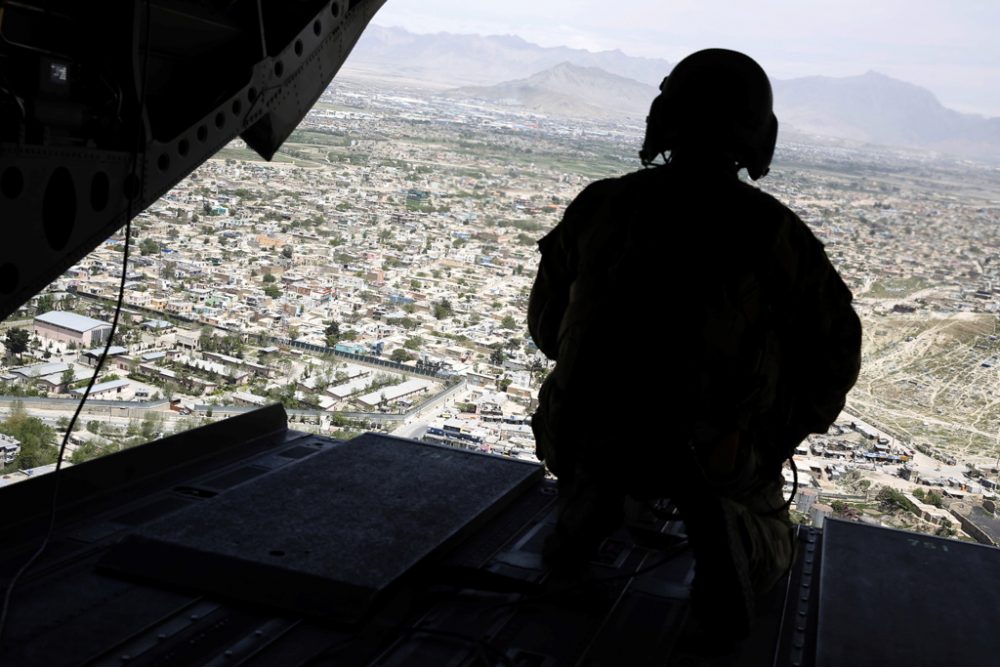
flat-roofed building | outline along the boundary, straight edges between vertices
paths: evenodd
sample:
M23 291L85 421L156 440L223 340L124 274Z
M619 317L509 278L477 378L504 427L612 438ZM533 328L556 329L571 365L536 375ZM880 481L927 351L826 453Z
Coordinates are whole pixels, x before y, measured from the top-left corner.
M55 390L61 387L63 383L63 374L68 370L72 369L72 365L60 362L45 362L11 369L9 375L20 381L49 390Z
M81 360L88 366L96 366L104 350L103 346L84 351L81 356ZM108 348L107 356L109 361L116 357L118 357L127 353L127 349L122 346L116 346L114 345Z
M329 387L325 390L327 394L337 399L344 399L359 393L368 387L371 383L371 379L366 377L362 377L357 379L331 387Z
M101 383L95 384L89 393L89 397L105 399L121 395L130 384L129 380L123 380L119 379ZM81 396L85 393L86 388L78 388L71 391L74 395Z
M68 311L49 311L34 318L33 328L36 335L53 341L83 345L89 347L99 345L105 342L110 334L111 327L109 323Z
M380 389L361 396L357 400L369 407L374 407L384 403L390 403L415 394L428 391L432 383L426 380L410 380L400 384L384 387Z

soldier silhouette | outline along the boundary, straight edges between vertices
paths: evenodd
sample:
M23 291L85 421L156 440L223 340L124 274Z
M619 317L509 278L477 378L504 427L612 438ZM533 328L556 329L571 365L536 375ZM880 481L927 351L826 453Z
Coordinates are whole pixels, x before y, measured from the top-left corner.
M709 49L692 54L675 66L651 106L641 156L644 170L592 183L569 205L560 224L538 242L542 256L530 300L528 322L532 338L556 366L541 388L533 424L539 457L559 479L559 519L545 555L557 567L582 562L621 521L624 499L670 498L681 513L696 562L691 604L697 620L712 631L739 637L750 629L756 596L770 589L790 567L796 550L780 468L807 434L825 432L840 412L859 371L861 328L851 305L852 296L811 231L790 209L737 176L743 167L754 181L767 174L778 132L768 77L753 59L731 50Z

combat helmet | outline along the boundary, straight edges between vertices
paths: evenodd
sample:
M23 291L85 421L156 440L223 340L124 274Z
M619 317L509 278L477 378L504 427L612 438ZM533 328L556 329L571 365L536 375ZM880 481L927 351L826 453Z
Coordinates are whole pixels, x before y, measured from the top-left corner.
M746 168L750 177L756 180L766 175L772 158L777 134L777 120L773 113L772 91L766 73L753 59L741 53L725 49L706 49L690 55L679 62L661 84L659 96L653 101L647 120L646 132L640 156L644 165L650 165L657 155L678 151L707 152L722 152L732 157L738 166Z

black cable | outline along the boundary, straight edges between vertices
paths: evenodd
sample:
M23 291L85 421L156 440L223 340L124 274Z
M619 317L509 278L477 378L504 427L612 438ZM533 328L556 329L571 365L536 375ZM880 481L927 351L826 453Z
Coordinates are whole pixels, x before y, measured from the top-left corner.
M127 236L123 256L122 276L119 291L117 304L107 342L98 361L93 374L74 412L60 446L55 469L52 474L53 487L48 525L43 541L38 548L16 573L7 586L0 615L0 641L2 638L12 593L21 576L32 566L47 548L54 530L56 513L61 477L62 464L69 437L73 430L84 405L101 371L113 341L123 303L124 292L130 243L128 238L131 230L131 220L129 219L125 226Z
M764 513L765 516L773 516L789 510L793 502L797 492L798 482L798 471L793 455L791 455L787 458L793 475L793 484L791 492L788 499L783 502L782 505L775 509Z
M61 478L62 463L70 435L73 431L78 418L101 371L113 343L123 305L131 239L131 227L133 208L133 199L130 195L127 202L124 245L121 275L116 306L107 341L97 363L93 374L70 420L60 446L52 479L53 488L46 532L42 541L38 548L16 572L7 586L0 611L0 642L2 642L8 613L14 590L20 579L41 556L47 548L54 532ZM145 0L146 8L145 24L146 48L144 55L139 105L137 117L137 130L132 152L129 179L136 180L138 172L138 155L141 142L142 115L144 111L149 53L150 13L149 0ZM140 186L138 192L142 191L143 178L139 177Z

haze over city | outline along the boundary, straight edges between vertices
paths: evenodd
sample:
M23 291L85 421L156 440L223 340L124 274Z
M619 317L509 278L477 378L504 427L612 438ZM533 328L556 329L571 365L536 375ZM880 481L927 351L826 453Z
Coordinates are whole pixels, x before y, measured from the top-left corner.
M625 0L611 4L594 0L467 2L460 0L389 0L372 22L382 26L398 26L417 33L449 32L488 35L515 35L543 46L566 46L594 51L622 49L627 55L676 61L694 50L718 46L749 52L776 79L816 75L853 76L872 70L928 88L948 107L967 113L1000 117L1000 43L996 38L996 27L1000 25L1000 5L990 2L925 0L915 2L846 0L803 3L787 0L741 3L715 0L660 3L643 0Z

